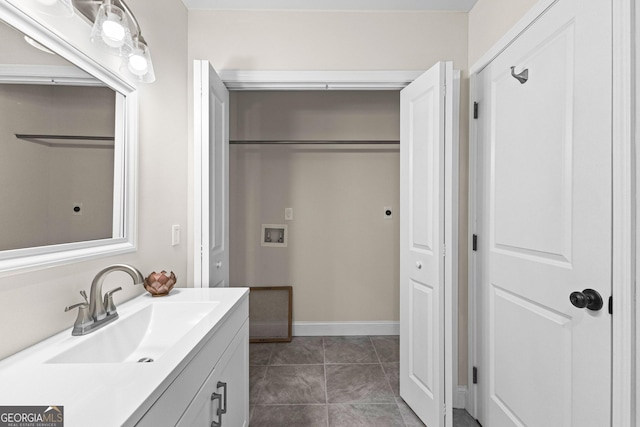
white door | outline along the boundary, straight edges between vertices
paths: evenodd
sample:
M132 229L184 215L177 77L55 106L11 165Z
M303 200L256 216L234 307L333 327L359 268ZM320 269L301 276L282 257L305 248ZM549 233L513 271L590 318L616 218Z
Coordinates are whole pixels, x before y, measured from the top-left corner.
M446 232L446 227L452 227L452 221L445 219L445 202L451 202L451 194L446 194L446 186L453 172L447 164L451 165L453 159L445 158L445 152L451 148L453 135L451 97L446 97L445 85L452 94L452 63L440 62L401 91L401 125L400 148L401 173L400 240L400 395L426 425L431 427L442 426L451 424L451 391L452 381L451 368L452 360L445 360L445 347L451 348L451 307L445 307L446 285L452 281L451 269L445 261L445 244L452 234ZM445 325L450 331L445 335ZM451 359L451 350L447 354Z
M208 61L195 60L194 65L194 168L195 172L194 183L195 216L194 223L195 246L194 251L194 287L229 287L229 260L228 245L229 241L228 218L228 158L229 136L228 132L229 112L229 93L222 81Z
M479 420L485 426L602 427L611 425L611 317L607 308L611 290L612 210L611 35L611 2L607 0L560 0L536 21L478 75L481 167L482 171L482 227L478 241L484 269L481 280L482 340L482 364L478 375L482 399ZM602 309L577 308L570 300L570 295L587 289L597 291L604 301ZM582 294L573 294L574 302L578 304ZM512 73L512 66L517 77L529 79L522 83Z

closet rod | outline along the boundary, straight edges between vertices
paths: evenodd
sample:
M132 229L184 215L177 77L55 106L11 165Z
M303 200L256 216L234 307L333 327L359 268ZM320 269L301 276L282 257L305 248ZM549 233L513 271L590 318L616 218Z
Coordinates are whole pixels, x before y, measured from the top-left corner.
M246 141L232 140L228 143L232 145L264 145L268 144L273 145L390 145L388 144L396 145L401 142L398 140L371 141L357 140L342 140L338 141L316 140L292 141L293 140L272 140Z
M15 134L16 137L20 139L50 139L73 140L84 140L107 141L114 141L114 137L104 136L95 136L73 135L59 135L37 134Z

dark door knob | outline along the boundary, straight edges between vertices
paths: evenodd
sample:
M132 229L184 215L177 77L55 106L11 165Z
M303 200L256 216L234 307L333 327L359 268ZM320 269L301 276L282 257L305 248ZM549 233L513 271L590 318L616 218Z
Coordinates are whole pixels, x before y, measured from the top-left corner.
M603 306L603 300L600 294L596 291L592 289L586 289L581 292L577 291L570 293L570 300L573 305L578 308L586 308L593 311L599 311Z

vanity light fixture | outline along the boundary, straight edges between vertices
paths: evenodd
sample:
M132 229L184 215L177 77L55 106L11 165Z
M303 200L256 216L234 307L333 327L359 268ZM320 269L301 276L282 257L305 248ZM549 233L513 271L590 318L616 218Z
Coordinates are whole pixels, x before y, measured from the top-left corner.
M128 77L137 81L148 83L155 81L155 75L148 45L142 35L140 26L132 12L123 0L103 0L101 5L95 17L91 35L91 41L106 50L122 57L123 62L119 70Z
M41 5L40 10L51 15L63 15L62 11L71 11L66 15L71 16L75 10L79 12L93 23L90 36L91 42L106 52L119 56L123 61L119 71L130 79L140 82L149 83L155 81L155 74L148 45L142 35L139 23L124 0L108 0L86 1L60 0L34 0Z

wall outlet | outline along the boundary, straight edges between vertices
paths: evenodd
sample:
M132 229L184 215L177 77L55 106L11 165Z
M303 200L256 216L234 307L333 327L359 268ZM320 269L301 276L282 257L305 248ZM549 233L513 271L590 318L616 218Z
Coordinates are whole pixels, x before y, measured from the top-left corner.
M284 219L287 220L293 220L293 208L285 208L285 214Z
M384 214L383 218L386 219L392 219L393 210L392 207L388 206L385 206L384 209Z

